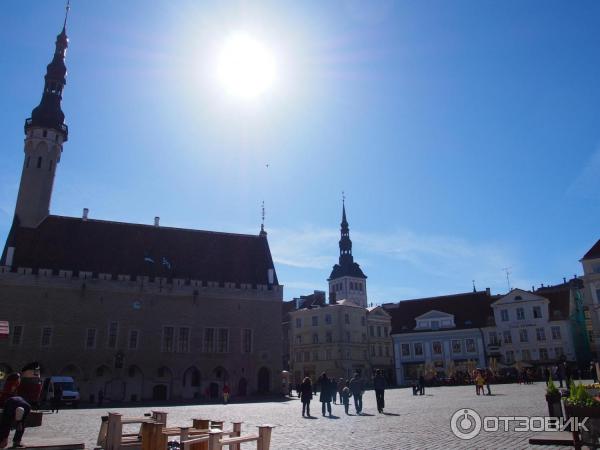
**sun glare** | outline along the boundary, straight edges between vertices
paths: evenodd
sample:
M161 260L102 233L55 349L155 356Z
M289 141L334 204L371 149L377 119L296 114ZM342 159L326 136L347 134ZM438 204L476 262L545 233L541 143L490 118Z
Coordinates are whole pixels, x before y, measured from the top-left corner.
M224 43L219 54L217 65L217 79L224 87L228 94L245 99L252 99L258 97L272 87L276 79L277 69L274 57L270 50L259 41L244 33L238 33L229 37Z

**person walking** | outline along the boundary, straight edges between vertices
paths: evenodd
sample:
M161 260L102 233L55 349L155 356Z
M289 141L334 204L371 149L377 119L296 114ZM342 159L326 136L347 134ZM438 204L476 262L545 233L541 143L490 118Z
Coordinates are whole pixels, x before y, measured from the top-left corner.
M424 395L425 389L425 379L423 375L421 374L419 377L419 395Z
M52 412L58 413L62 402L62 399L63 391L61 386L57 384L54 384L54 391L51 403Z
M476 394L479 395L481 394L484 395L484 379L480 371L478 371L475 379L476 389Z
M363 381L361 379L358 370L354 375L352 379L350 380L349 387L354 400L355 409L357 414L360 415L362 411L362 397L364 389Z
M322 404L322 416L326 416L326 410L331 418L332 413L331 413L332 387L330 381L324 371L319 378L318 382L320 389L320 395L319 399Z
M383 410L385 406L384 396L386 385L386 381L381 370L377 369L373 382L375 392L377 407L379 413L383 413Z
M334 378L331 378L329 381L330 388L332 399L333 404L335 405L337 400L337 393L338 395L337 385ZM340 401L341 403L341 398Z
M491 396L491 390L490 383L493 376L493 373L491 369L486 369L485 376L484 374L485 383L487 390L487 395Z
M349 387L349 382L350 381L346 380L340 394L340 401L344 406L345 412L348 416L349 412L349 399L352 395L352 394Z
M230 389L228 385L228 384L225 383L223 387L222 394L223 392L223 401L226 406L227 406L230 395Z
M340 403L342 403L342 392L344 388L345 388L348 381L349 380L345 380L342 378L340 378L337 383L337 389L340 399Z
M310 414L310 402L313 396L313 389L310 377L305 377L303 381L300 385L300 396L302 404L302 415L307 417L311 417Z

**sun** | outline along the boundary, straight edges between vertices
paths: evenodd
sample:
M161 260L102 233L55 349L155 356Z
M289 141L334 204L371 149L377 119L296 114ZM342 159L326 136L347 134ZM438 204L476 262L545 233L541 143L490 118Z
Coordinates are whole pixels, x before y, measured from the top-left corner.
M259 97L273 87L276 80L277 71L276 62L273 54L268 47L248 34L240 32L229 36L223 44L218 55L217 66L217 79L227 93L233 96L245 99L253 99Z

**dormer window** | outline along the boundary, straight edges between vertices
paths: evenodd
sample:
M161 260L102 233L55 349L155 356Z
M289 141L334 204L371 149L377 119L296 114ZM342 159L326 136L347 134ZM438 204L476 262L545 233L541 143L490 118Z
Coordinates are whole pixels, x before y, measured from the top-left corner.
M516 296L515 299L516 300L522 300L522 296L518 295L520 296Z
M439 329L440 325L439 321L437 320L432 320L431 323L431 329L435 330Z

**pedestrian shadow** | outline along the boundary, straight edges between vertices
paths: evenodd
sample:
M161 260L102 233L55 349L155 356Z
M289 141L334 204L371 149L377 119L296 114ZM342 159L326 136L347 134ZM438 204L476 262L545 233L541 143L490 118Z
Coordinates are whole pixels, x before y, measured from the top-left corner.
M371 414L360 412L362 413L360 413L357 415L364 416L371 416L371 417L375 415Z
M303 416L303 418L308 419L312 419L314 420L319 419L317 417L313 416Z
M386 412L382 412L383 415L390 416L400 416L400 414Z
M330 419L337 419L341 418L339 416L331 415L330 416L326 416Z

